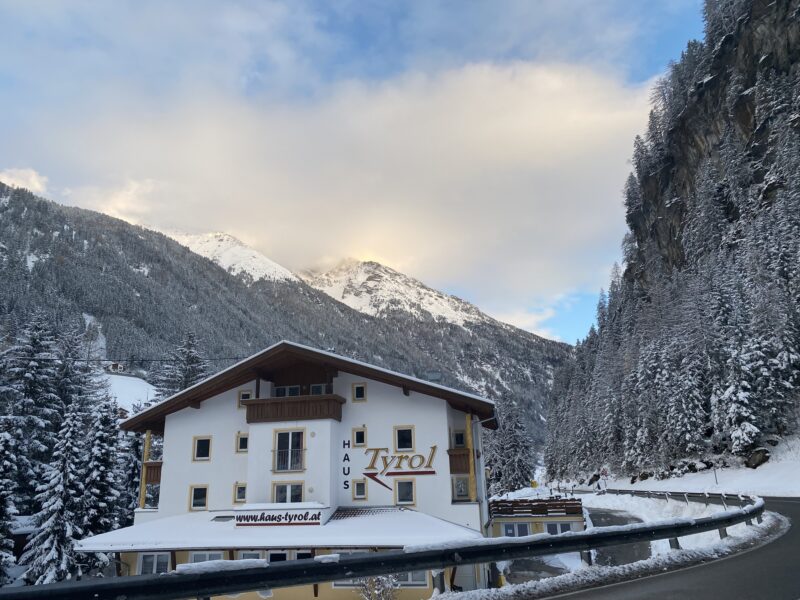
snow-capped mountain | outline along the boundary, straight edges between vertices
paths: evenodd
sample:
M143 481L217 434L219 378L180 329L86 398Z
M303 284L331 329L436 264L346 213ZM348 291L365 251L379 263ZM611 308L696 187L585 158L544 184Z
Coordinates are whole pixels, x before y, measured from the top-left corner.
M244 273L252 277L253 281L264 279L272 281L297 281L298 279L292 272L271 260L256 250L248 246L230 234L219 232L200 234L189 234L172 231L164 231L164 233L192 251L213 261L234 275Z
M467 323L481 322L490 319L475 306L454 296L448 295L427 286L418 280L376 262L348 259L327 272L301 274L308 284L356 310L373 316L382 317L398 311L405 312L419 319L432 318L463 326Z

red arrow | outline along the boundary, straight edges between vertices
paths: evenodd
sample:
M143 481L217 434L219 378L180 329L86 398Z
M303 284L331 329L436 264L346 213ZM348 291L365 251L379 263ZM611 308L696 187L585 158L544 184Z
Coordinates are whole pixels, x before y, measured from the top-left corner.
M387 485L382 481L378 478L378 473L369 473L363 472L364 476L374 481L380 485L391 491L393 489Z

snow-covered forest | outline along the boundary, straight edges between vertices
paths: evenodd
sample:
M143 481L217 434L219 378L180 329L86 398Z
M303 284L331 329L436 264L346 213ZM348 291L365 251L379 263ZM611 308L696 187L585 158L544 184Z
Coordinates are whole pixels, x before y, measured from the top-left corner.
M787 31L793 18L777 11L760 15L749 0L705 3L706 39L692 42L655 87L647 134L634 140L633 171L624 188L624 199L630 231L623 241L624 266L613 271L607 295L603 293L597 311L597 325L576 348L574 360L556 374L550 405L546 463L551 478L586 474L604 466L631 474L682 469L680 459L722 454L748 455L754 448L797 429L798 381L800 374L800 160L800 66L796 63L798 39Z
M73 550L74 541L131 524L138 500L142 445L139 435L123 433L118 428L119 413L114 399L106 391L98 361L91 359L91 344L74 329L60 329L40 310L27 321L7 349L0 354L0 556L0 585L8 582L12 573L22 575L27 584L42 584L83 576L100 575L113 566L110 554L78 555ZM197 347L195 336L189 332L180 346L166 355L160 368L153 370L153 380L162 398L205 378L208 368ZM15 569L11 534L15 518L31 517L33 527L20 560L21 565Z

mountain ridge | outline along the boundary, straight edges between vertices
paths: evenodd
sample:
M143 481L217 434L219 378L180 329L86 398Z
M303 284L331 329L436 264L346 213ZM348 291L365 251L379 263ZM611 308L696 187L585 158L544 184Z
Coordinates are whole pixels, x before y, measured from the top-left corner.
M56 321L83 329L88 314L102 326L108 355L141 369L151 366L144 359L158 358L175 346L187 330L194 330L216 370L283 339L331 350L343 355L423 378L429 373L440 373L442 384L481 394L495 400L504 399L517 406L531 425L532 436L540 442L543 437L543 404L554 370L571 352L570 347L489 320L458 325L423 314L421 319L402 311L391 311L380 318L357 311L297 279L257 279L235 274L161 233L88 210L60 205L0 182L0 277L6 285L0 288L0 342L12 338L31 311L43 307Z

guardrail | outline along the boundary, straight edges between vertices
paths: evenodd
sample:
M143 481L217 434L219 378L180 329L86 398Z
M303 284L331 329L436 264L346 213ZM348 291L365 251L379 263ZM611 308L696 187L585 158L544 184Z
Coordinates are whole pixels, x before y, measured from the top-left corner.
M746 506L696 519L678 519L667 522L596 528L581 532L569 532L557 535L540 534L511 540L507 538L487 539L475 544L449 545L407 552L400 550L368 554L343 555L336 562L323 562L312 559L297 560L264 567L197 573L177 573L88 580L22 588L0 589L0 600L26 600L43 597L53 600L95 599L100 600L174 600L188 598L198 598L260 590L419 570L438 570L447 567L489 563L520 558L570 552L577 552L627 543L667 539L676 541L679 537L715 530L722 532L726 527L759 518L764 510L764 500L748 497ZM608 493L628 493L628 490L608 490Z

